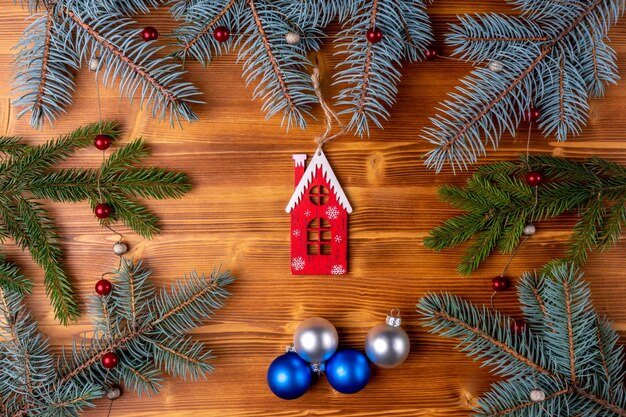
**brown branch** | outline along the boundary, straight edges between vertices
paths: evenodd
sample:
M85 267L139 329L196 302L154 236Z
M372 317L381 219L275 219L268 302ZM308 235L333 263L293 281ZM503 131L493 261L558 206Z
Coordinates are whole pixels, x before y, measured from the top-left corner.
M522 409L538 404L532 401L527 401L516 406L505 409L489 415L492 416L504 416ZM558 397L558 396L566 394L570 392L570 389L563 389L547 396L546 395L545 401Z
M602 367L606 377L606 382L609 386L609 396L612 400L613 396L613 389L609 371L604 350L605 348L604 343L603 345L600 332L601 324L598 318L596 320L596 337L599 349L601 362Z
M600 81L598 75L597 49L595 38L595 33L593 29L594 28L590 26L590 38L592 49L593 74L596 81L596 82L600 83Z
M537 303L545 318L549 317L548 316L548 313L544 303L541 297L537 288L533 286L532 290L533 294L535 297Z
M366 101L367 101L367 90L369 89L371 73L372 55L372 43L368 41L365 60L364 64L362 86L360 94L358 107L357 112L359 114L363 114ZM376 23L376 19L378 11L378 0L372 0L372 9L370 19L370 27L375 28Z
M494 41L515 42L544 42L550 39L547 37L481 37L470 36L463 38L466 40L471 42L478 41Z
M573 392L574 392L583 397L605 408L622 417L626 417L626 410L625 410L614 404L602 399L591 393L573 384L572 388Z
M184 54L188 52L202 37L208 33L211 29L227 12L238 0L231 0L217 16L210 22L197 34L188 42L187 41L183 51ZM188 2L191 0L187 0Z
M134 276L132 272L131 271L129 274L129 288L130 298L131 320L131 328L134 329L136 328L136 317L135 294Z
M270 43L265 32L264 26L256 9L254 0L247 0L247 3L253 16L254 21L262 41L264 48L272 66L278 82L282 90L288 105L290 111L295 111L295 106L291 96L287 87L287 85L274 54Z
M178 357L188 362L190 362L197 365L202 363L201 361L188 355L186 355L174 349L168 347L160 343L156 342L153 343L160 349Z
M73 12L67 8L63 8L59 13L64 13L74 21L79 26L84 30L99 44L110 51L110 53L126 64L131 69L144 80L151 85L157 90L170 102L177 103L181 101L177 98L171 90L162 84L146 71L146 69L136 63L121 51L118 47L107 40L89 24L82 20Z
M492 337L477 327L471 326L455 317L451 316L443 311L438 311L433 314L443 319L451 322L458 326L459 326L492 344L502 351L528 366L537 372L554 379L559 379L553 373L516 351L506 344Z
M571 381L574 384L576 384L575 357L574 346L573 328L572 321L571 300L570 297L571 296L568 282L564 279L563 284L564 291L566 315L568 332L568 340L570 361Z
M563 125L565 116L564 106L565 106L564 100L565 102L564 93L564 84L565 68L564 70L565 62L564 52L561 56L559 68L559 101L560 117L560 121Z
M36 108L41 108L43 104L46 84L48 80L48 67L50 56L50 49L52 34L53 16L52 18L53 8L49 8L47 12L46 32L43 52L42 53L42 58L41 77L36 98L33 107Z
M528 67L524 70L514 79L510 85L501 92L492 100L484 106L482 110L469 120L465 122L457 133L442 144L442 149L447 151L475 124L485 116L518 85L522 82L543 59L552 51L553 47L572 31L577 25L605 0L594 0L594 2L590 5L581 13L562 31L558 34L548 43L542 47L538 56L530 63Z

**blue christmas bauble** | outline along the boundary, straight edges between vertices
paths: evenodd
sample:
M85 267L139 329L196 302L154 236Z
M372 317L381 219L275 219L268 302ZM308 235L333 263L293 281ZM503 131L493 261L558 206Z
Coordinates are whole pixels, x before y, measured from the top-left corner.
M304 394L310 386L312 381L312 372L308 363L303 360L294 352L288 352L276 358L270 365L267 374L267 380L270 390L278 397L282 399L290 400L298 398Z
M368 384L370 376L370 365L365 355L359 351L354 349L347 349L336 352L325 364L325 372L328 380L331 386L340 393L349 394L355 393L361 390Z

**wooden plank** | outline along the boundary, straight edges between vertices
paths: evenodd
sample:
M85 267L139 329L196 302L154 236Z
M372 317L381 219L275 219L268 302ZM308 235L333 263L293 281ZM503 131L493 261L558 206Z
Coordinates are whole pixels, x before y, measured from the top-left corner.
M486 371L454 349L454 342L430 335L419 324L413 305L428 291L453 291L478 303L489 302L491 278L499 272L507 257L495 256L471 278L459 278L454 269L463 249L439 253L428 252L421 243L430 229L457 212L436 199L436 186L447 183L462 184L468 174L453 175L448 169L438 176L423 167L421 157L430 147L418 135L437 105L471 67L447 58L403 67L398 101L384 130L375 130L368 140L344 137L329 145L326 152L355 210L350 219L350 274L343 277L294 277L289 274L289 216L283 211L293 189L292 153L313 151L313 137L323 131L322 123L313 121L309 130L283 131L278 120L265 121L258 102L251 102L252 87L246 88L234 55L224 56L206 68L188 62L188 78L201 88L206 104L195 106L201 121L175 129L152 120L147 113L119 98L116 90L100 88L102 115L124 125L124 142L143 135L154 153L150 163L188 172L195 189L183 199L148 204L162 218L163 234L149 242L125 231L134 256L141 257L154 272L154 280L162 286L194 268L207 271L220 264L237 274L233 297L212 322L200 328L196 335L214 349L216 372L208 380L195 383L166 379L160 395L140 399L129 392L114 404L112 417L198 416L444 416L467 416L472 402L495 380ZM283 350L300 320L319 314L336 324L343 347L362 348L366 333L394 306L402 309L405 326L412 341L412 353L404 366L394 370L375 370L370 386L353 397L335 393L322 378L303 398L289 403L273 397L264 383L267 365ZM85 68L78 75L74 104L56 125L37 132L10 110L12 49L26 25L27 12L5 0L0 15L0 134L22 135L31 144L97 119L97 91L92 76ZM66 260L83 306L100 274L117 264L110 248L116 237L98 227L87 204L55 204L50 207L59 224ZM626 164L626 118L620 116L625 110L626 84L608 88L605 100L591 100L591 118L581 137L564 143L545 140L538 132L532 134L531 152L579 157L595 154ZM616 328L626 332L626 280L622 279L626 264L626 241L606 253L592 255L586 269L598 310L616 321ZM90 327L88 316L66 329L54 321L42 287L42 273L25 254L9 244L2 248L36 281L36 289L27 302L56 350ZM563 254L573 217L538 225L538 233L523 247L509 269L513 276ZM456 1L438 1L428 7L440 45L447 26L459 13L497 11L511 12L501 1ZM480 162L513 158L526 150L525 132L516 138L505 137L501 148ZM330 45L320 53L324 93L330 97L336 90L329 79L337 60ZM626 25L620 24L610 34L622 67L626 52ZM140 18L166 33L176 27L164 10ZM520 316L513 290L497 298L497 306L508 313ZM102 156L94 151L84 151L72 162L78 166L96 166ZM99 400L97 409L84 415L103 416L108 402Z

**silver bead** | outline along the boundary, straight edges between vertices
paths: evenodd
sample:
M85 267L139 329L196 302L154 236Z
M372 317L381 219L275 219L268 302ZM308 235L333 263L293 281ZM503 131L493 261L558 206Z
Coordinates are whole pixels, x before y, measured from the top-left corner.
M338 344L338 336L336 328L328 320L318 317L314 317L305 320L299 324L295 331L293 343L296 353L304 360L313 364L317 364L328 360L336 351Z
M531 236L535 234L536 230L535 226L533 224L529 224L525 226L523 230L523 234L526 236Z
M122 395L122 391L120 387L117 385L113 385L107 390L106 395L109 400L114 400L118 398Z
M405 330L400 326L401 320L398 313L397 315L392 314L387 316L386 323L382 323L375 326L368 332L365 343L365 352L370 361L376 365L383 368L393 368L398 366L406 360L410 351L410 340Z
M545 401L546 397L546 395L544 391L538 388L536 388L531 390L530 395L530 400L535 403L540 403Z
M301 35L299 33L295 32L289 32L285 35L285 39L286 41L289 45L294 45L299 43L301 39Z
M118 242L116 242L113 246L113 251L116 255L120 256L124 254L128 251L128 247L124 242L120 241Z
M89 69L92 71L97 71L100 65L100 58L98 57L92 57L89 63Z
M488 65L488 68L492 71L498 73L496 72L501 72L503 69L503 65L498 61L490 61Z

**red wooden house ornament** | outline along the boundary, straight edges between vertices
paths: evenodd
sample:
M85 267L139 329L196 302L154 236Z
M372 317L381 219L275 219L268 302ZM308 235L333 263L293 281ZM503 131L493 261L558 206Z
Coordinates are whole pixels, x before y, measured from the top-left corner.
M348 222L348 214L352 212L352 208L321 148L318 148L305 171L305 162L308 157L304 154L294 154L295 170L295 190L286 208L286 212L291 214L291 274L326 275L339 275L347 273Z

